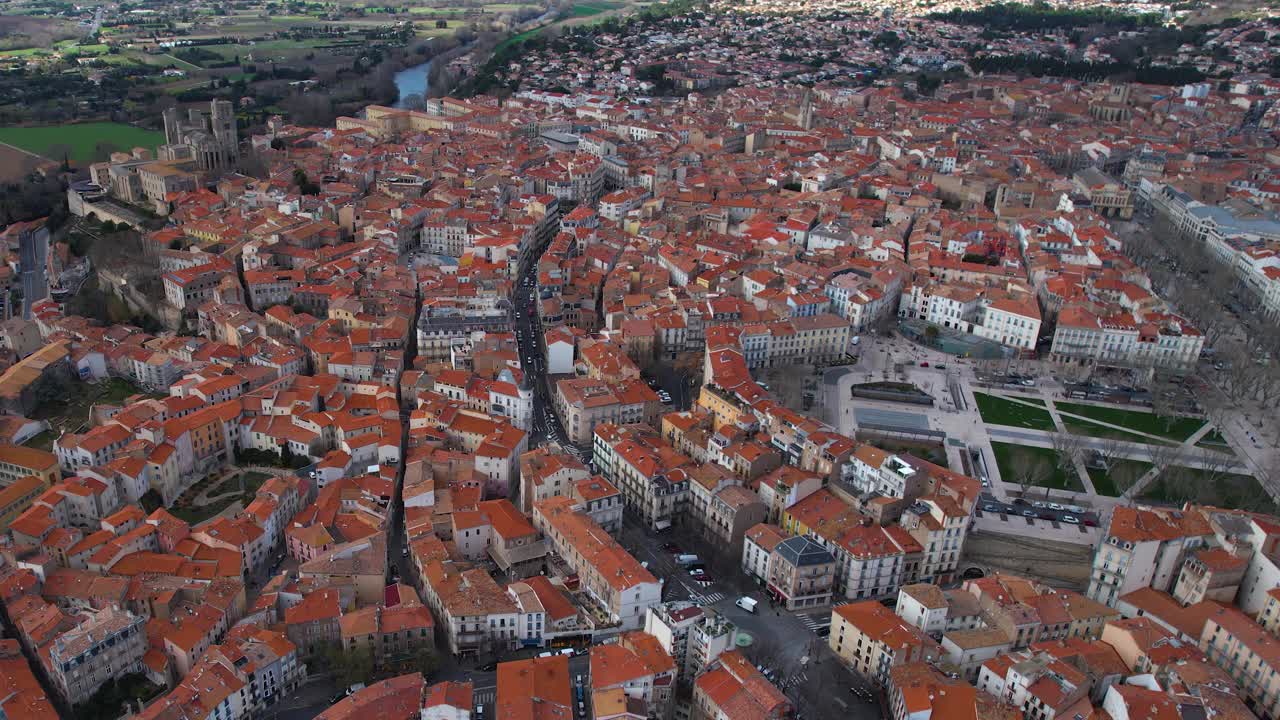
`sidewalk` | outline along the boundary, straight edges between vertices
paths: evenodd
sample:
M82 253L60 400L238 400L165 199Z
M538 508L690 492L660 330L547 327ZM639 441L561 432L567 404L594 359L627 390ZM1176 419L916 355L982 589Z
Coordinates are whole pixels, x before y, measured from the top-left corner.
M1073 469L1088 495L1093 496L1098 495L1095 487L1081 458L1081 453L1074 453L1071 459ZM1046 399L1045 405L1058 432L1069 433L1055 405L1051 399Z
M1122 493L1122 498L1129 499L1140 493L1166 469L1155 465L1140 477L1133 485ZM1192 447L1212 429L1212 424L1207 423L1178 447L1181 452L1186 452L1188 448Z

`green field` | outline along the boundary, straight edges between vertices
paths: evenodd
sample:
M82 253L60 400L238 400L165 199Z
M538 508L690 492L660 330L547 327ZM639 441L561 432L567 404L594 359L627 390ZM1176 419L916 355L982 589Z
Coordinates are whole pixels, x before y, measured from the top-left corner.
M1196 445L1203 448L1214 450L1224 450L1230 453L1230 445L1223 435L1215 428L1206 433Z
M164 142L162 133L143 129L123 124L101 122L38 127L0 127L0 141L31 152L49 157L54 160L62 160L48 155L50 148L61 144L71 148L71 160L80 165L92 162L96 145L101 142L112 143L119 151L127 151L135 147L144 147L153 149Z
M1036 409L1002 397L975 392L974 397L983 421L987 423L1041 430L1052 432L1056 429L1051 416L1047 410Z
M1141 435L1100 425L1090 422L1063 416L1064 427L1073 434L1097 438L1112 438L1128 442L1151 444L1165 444L1164 441Z
M1100 469L1090 468L1088 473L1095 490L1098 494L1110 497L1119 497L1122 493L1120 485L1129 486L1135 482L1153 466L1150 462L1131 460L1118 460L1111 463L1110 469L1106 471ZM1124 477L1124 482L1117 484L1116 477Z
M591 3L583 3L574 5L571 12L572 17L587 17L599 14L614 9L619 6L612 3L595 2Z
M7 50L0 50L0 57L29 57L39 55L52 56L56 50L71 55L101 55L107 53L109 48L104 44L79 45L73 40L59 42L55 48L43 47L36 47Z
M1167 473L1147 487L1140 495L1139 499L1158 503L1179 504L1187 500L1196 503L1232 509L1237 509L1275 514L1278 510L1275 503L1252 476L1232 474L1213 478L1203 470L1180 467L1172 469L1173 479Z
M1193 418L1180 417L1166 418L1147 412L1117 408L1060 402L1055 404L1060 413L1069 413L1149 434L1168 438L1179 442L1184 441L1204 425L1204 420Z
M497 44L494 49L495 53L509 46L529 39L539 34L545 26L523 32L512 36Z
M1058 465L1058 454L1052 449L996 442L992 442L991 446L997 462L1002 481L1011 484L1019 484L1021 478L1018 470L1037 463L1042 470L1041 477L1035 478L1030 484L1039 487L1077 492L1083 492L1084 488L1078 477L1073 473L1065 473Z

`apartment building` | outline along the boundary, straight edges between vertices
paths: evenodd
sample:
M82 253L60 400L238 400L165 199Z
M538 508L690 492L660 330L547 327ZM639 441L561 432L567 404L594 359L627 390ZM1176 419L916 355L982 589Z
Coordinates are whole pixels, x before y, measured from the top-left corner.
M891 720L950 720L954 718L972 718L976 720L1024 720L1024 715L1019 709L1005 703L1001 699L979 691L965 680L946 674L927 663L918 662L892 667L887 693Z
M603 475L621 490L626 506L639 516L654 530L664 530L679 522L685 515L685 506L688 501L690 484L685 467L690 465L690 460L667 445L651 427L643 425L623 426L607 423L595 428L592 460Z
M694 720L783 720L792 716L793 706L786 696L775 686L737 649L721 654L707 671L698 676L695 682L690 717Z
M655 636L641 631L624 632L615 641L592 646L590 658L590 686L593 693L617 688L622 690L630 697L642 702L646 716L660 720L670 720L673 716L677 674L676 662Z
M1210 661L1226 672L1239 686L1247 703L1260 716L1269 720L1280 718L1280 640L1265 631L1242 612L1234 608L1222 607L1208 617L1199 641L1200 649Z
M26 476L0 489L0 533L7 532L11 522L30 507L34 500L44 492L46 487L37 476Z
M747 574L761 582L768 582L769 568L773 550L789 536L776 526L762 523L751 528L744 534L741 561L742 567Z
M494 718L568 718L573 716L573 691L567 656L559 655L498 663L497 669Z
M701 524L703 537L718 547L726 548L731 557L742 549L743 539L748 529L762 522L767 515L767 508L755 493L738 485L729 485L716 492L712 497L702 518L695 518L695 524Z
M601 476L597 475L590 478L573 482L571 497L577 504L581 511L607 532L613 534L621 531L625 504L621 491Z
M1049 720L1087 717L1092 711L1089 692L1091 688L1088 676L1067 662L1049 653L1025 650L1014 653L1003 654L982 664L977 683L977 688L1018 708L1027 717Z
M790 611L804 611L830 605L836 574L834 556L818 543L806 536L795 536L779 542L770 553L768 572L768 591Z
M141 661L148 648L144 619L124 611L109 608L90 613L85 621L57 637L49 649L46 665L50 680L63 699L70 705L78 705L90 699L105 683L141 670Z
M921 630L907 623L878 601L869 600L837 606L833 610L828 646L847 666L883 686L888 683L892 668L914 662L936 662L941 656L940 646Z
M577 575L581 588L623 631L643 627L645 610L661 601L662 581L656 578L588 516L579 510L571 498L557 497L535 504L534 523L571 571Z
M48 699L46 691L34 675L18 640L3 638L0 642L0 713L11 718L24 718L24 720L59 720L58 711Z
M1087 596L1113 608L1120 597L1138 589L1148 587L1167 592L1178 576L1188 553L1207 544L1213 538L1213 530L1197 512L1184 513L1170 510L1156 510L1118 506L1113 511L1106 535L1095 551Z
M434 621L428 608L418 603L416 597L391 607L377 605L364 607L342 615L339 621L340 642L344 650L362 652L368 655L377 667L386 667L396 663L415 660L422 651L433 652L435 647ZM401 592L413 592L402 587Z
M551 497L570 495L574 483L588 478L592 475L585 465L574 456L567 453L556 452L546 446L524 452L520 457L520 507L523 512L532 513L534 504Z
M57 457L53 454L39 449L13 445L0 446L0 486L8 486L20 479L29 476L36 476L45 487L50 486L61 479L61 472Z
M954 579L966 535L970 515L951 498L939 495L924 496L905 510L900 520L900 524L924 550L922 556L917 577L920 581L944 584Z
M505 651L516 646L519 640L519 609L515 602L489 575L485 570L450 561L432 560L422 569L423 597L444 632L447 646L454 656L473 656Z
M564 424L570 442L583 447L590 446L596 426L606 423L623 425L637 423L656 425L660 404L655 392L637 378L615 383L587 378L560 379L556 384L555 404L557 413Z
M332 588L324 588L305 595L299 603L285 609L283 616L287 637L303 654L308 656L329 646L338 644L341 637L340 619L342 614L342 607L339 590Z
M715 611L690 602L674 601L650 607L646 613L644 632L655 637L676 663L677 677L680 684L686 686L723 653L733 649L738 635L736 626Z

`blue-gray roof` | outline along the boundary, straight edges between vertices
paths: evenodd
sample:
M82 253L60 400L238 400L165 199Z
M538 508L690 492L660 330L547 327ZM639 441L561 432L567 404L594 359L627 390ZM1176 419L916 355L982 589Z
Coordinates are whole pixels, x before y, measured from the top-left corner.
M774 552L778 553L785 561L794 566L808 566L824 564L834 562L833 555L816 542L805 536L796 536L783 541L776 546Z

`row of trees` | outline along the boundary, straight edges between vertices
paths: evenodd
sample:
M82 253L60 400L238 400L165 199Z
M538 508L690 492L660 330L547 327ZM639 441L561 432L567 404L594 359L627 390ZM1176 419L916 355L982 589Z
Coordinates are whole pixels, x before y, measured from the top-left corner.
M1155 65L1148 62L1097 62L1069 60L1036 54L1018 54L1014 55L985 55L972 58L967 62L973 71L979 73L1012 73L1020 75L1064 77L1085 80L1098 80L1116 77L1128 78L1141 83L1164 85L1181 85L1199 82L1207 76L1192 65Z
M1114 437L1097 439L1066 432L1055 432L1050 436L1053 452L1053 461L1032 450L1015 452L1013 477L1004 479L1020 486L1023 497L1031 497L1057 473L1076 478L1078 466L1092 464L1104 473L1120 497L1131 491L1137 494L1148 492L1173 502L1220 502L1243 508L1262 508L1271 502L1261 483L1230 489L1226 481L1235 474L1236 458L1224 452L1190 452L1175 444L1154 441L1144 444L1144 451L1150 462L1149 470L1143 462L1130 459L1139 440L1129 441ZM1221 497L1225 490L1234 493L1234 497Z
M1266 408L1280 402L1280 366L1271 361L1280 357L1280 336L1273 321L1264 314L1257 298L1232 269L1209 252L1204 243L1194 238L1183 238L1163 215L1157 215L1150 230L1140 229L1124 237L1126 253L1146 270L1157 293L1166 298L1204 334L1206 347L1213 349L1218 368L1214 379L1224 396L1207 393L1201 399L1207 414L1221 427L1230 414L1239 412L1241 402L1256 401Z
M1132 30L1145 27L1158 27L1162 22L1162 17L1156 13L1135 14L1103 7L1079 8L1056 6L1041 1L1030 4L1000 2L975 9L955 9L948 12L931 14L929 18L960 24L974 25L996 30L1015 31L1058 30L1100 26L1114 30Z
M311 656L309 672L326 671L333 673L338 685L344 687L357 683L369 683L385 677L411 672L419 672L428 677L439 665L439 661L431 645L424 645L415 652L384 662L382 666L377 665L371 652L358 648L345 648L339 643L328 643Z

